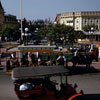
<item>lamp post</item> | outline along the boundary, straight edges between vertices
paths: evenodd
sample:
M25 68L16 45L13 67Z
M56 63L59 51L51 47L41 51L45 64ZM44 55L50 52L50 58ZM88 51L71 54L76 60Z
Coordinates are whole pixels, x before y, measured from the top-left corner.
M64 37L62 37L60 38L61 42L61 46L63 47Z
M25 27L25 31L26 43L27 44L28 40L27 42L28 34L28 30L30 29L26 28Z
M20 13L21 25L21 40L23 40L23 31L22 18L22 0L20 0Z
M94 28L92 26L89 33L91 34L91 42L90 53L93 49L93 38Z

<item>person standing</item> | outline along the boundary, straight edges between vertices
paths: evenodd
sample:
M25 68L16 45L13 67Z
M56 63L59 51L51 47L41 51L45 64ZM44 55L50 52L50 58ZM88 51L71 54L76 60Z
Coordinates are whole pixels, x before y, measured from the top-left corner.
M0 35L0 43L2 41L2 37Z
M9 59L6 63L6 71L9 71L11 68L10 61Z
M0 67L1 65L1 56L0 58Z
M78 50L76 49L75 53L74 51L74 56L77 56L78 54Z

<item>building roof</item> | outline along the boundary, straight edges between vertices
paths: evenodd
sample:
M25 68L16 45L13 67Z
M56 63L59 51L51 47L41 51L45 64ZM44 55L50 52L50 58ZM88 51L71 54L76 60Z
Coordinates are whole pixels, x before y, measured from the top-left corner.
M1 1L0 2L0 10L4 12L4 10L2 6Z
M62 17L66 16L69 17L73 16L71 17L76 16L100 16L100 11L80 11L76 12L70 12L60 13L56 15L59 16L64 16Z
M15 15L7 14L5 14L5 16L12 17L17 17Z

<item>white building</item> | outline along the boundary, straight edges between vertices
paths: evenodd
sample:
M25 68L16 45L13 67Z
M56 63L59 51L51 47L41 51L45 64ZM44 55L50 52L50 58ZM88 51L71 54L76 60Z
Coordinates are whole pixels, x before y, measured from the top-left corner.
M81 12L70 12L57 14L57 15L54 22L55 23L63 24L68 25L74 27L75 30L83 30L84 27L88 25L90 26L91 25L97 26L97 30L100 30L100 11L83 11Z
M87 38L91 39L92 37L93 40L100 41L100 11L84 11L80 12L70 12L57 14L57 15L55 19L54 24L64 24L70 26L72 26L75 30L80 31L84 31L84 27L89 26L96 26L96 29L94 29L95 31L91 33L87 32L83 32L87 35Z

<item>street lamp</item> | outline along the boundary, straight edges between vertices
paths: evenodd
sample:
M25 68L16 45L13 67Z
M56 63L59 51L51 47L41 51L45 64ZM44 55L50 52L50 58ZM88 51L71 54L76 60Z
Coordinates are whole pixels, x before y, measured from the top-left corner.
M62 37L60 38L61 42L61 46L63 47L64 37Z
M89 32L91 35L91 44L90 51L94 50L93 49L93 38L94 28L92 26Z
M25 31L26 43L29 41L27 41L28 35L28 30L30 29L26 28L25 27Z
M28 28L25 28L25 32L28 32Z

